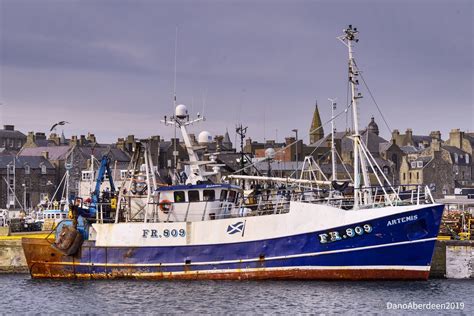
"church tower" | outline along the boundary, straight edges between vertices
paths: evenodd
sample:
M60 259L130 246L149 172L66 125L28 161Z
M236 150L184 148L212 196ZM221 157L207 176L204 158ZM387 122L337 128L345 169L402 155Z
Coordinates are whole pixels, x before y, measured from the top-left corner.
M310 144L312 144L321 139L324 137L324 133L318 107L317 102L316 103L314 112L310 129L309 133L310 139Z

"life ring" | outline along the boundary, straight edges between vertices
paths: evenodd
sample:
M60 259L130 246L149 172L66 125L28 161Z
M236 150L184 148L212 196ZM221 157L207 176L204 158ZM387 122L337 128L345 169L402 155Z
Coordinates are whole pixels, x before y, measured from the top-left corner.
M166 214L168 214L170 212L172 205L171 201L164 199L165 200L161 200L159 204L160 208L160 210Z

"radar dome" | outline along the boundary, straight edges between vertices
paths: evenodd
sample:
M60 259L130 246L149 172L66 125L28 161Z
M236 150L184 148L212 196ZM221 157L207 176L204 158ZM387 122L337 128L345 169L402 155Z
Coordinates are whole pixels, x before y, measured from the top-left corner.
M181 104L177 106L176 105L175 114L178 119L183 119L187 117L188 115L188 111L186 106L182 104Z
M272 148L267 148L265 151L265 158L270 159L274 159L276 155L276 153L274 149Z
M198 143L202 144L211 143L212 141L212 135L207 131L202 131L198 136Z

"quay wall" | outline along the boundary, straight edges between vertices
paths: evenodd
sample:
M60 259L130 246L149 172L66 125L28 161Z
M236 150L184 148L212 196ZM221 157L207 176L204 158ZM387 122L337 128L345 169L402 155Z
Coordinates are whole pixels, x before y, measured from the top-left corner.
M0 273L28 273L28 270L25 256L24 255L21 243L21 239L7 240L0 240Z

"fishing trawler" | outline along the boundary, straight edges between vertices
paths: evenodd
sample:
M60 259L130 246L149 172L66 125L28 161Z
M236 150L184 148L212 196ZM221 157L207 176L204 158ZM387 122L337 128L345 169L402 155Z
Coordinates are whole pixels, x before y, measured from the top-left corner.
M178 105L173 116L163 122L180 129L189 157L190 171L184 185L156 186L148 176L144 208L132 215L126 206L131 204L130 190L120 190L115 214L103 214L100 207L84 213L77 209L74 219L63 222L62 230L57 232L55 248L46 240L23 239L22 243L31 276L35 278L83 278L88 279L113 278L198 279L427 279L444 205L434 203L428 187L417 187L408 199L402 199L397 188L384 184L389 182L360 138L358 124L358 70L353 57L353 48L358 33L357 29L349 26L339 38L349 49L349 73L352 95L351 105L354 119L354 179L348 194L343 187L327 180L271 178L272 181L327 186L327 190L311 190L312 196L308 198L308 191L294 191L290 194L282 194L281 204L263 208L248 203L241 186L224 182L215 183L210 180L218 168L213 161L201 161L188 135L187 126L200 121L202 116L191 121L185 105ZM234 181L265 180L264 177L236 175L227 178ZM373 170L380 187L371 186L367 172ZM145 155L146 175L149 175L150 159Z

